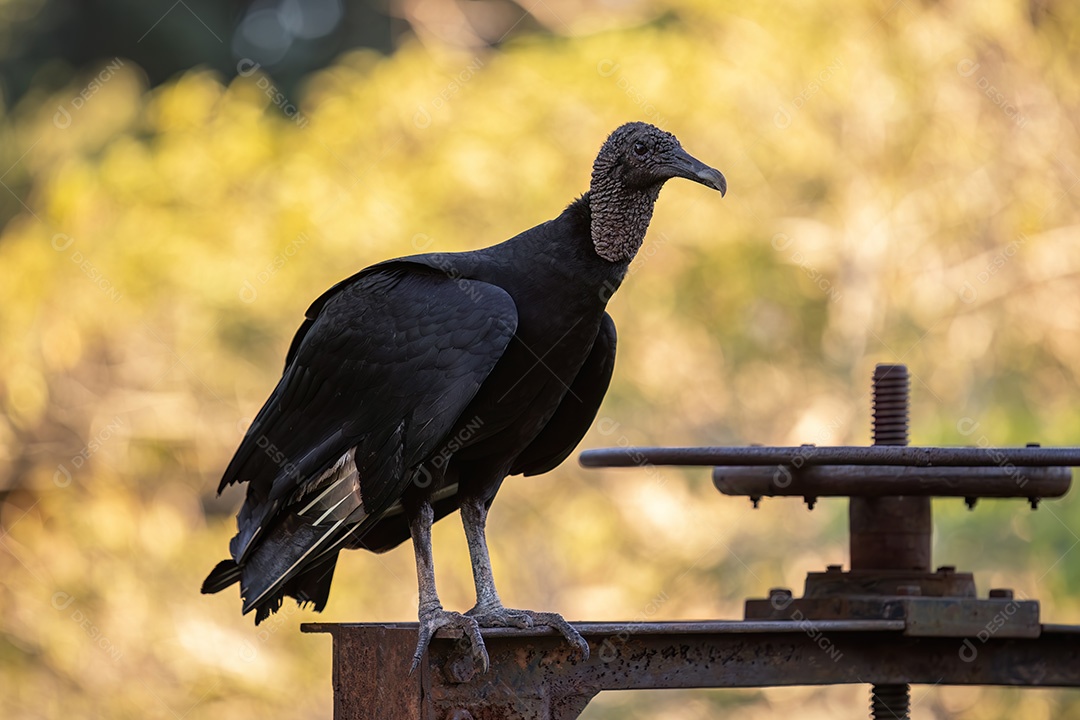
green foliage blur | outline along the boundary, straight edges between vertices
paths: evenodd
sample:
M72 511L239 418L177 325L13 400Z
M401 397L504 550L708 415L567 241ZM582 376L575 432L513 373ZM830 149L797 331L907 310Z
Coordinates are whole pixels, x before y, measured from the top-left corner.
M609 309L619 327L620 348L612 390L583 445L869 443L869 377L876 362L907 362L913 374L913 444L1077 444L1080 438L1080 8L1069 2L713 4L702 0L667 0L655 9L569 16L560 33L472 53L409 42L391 57L355 52L310 77L299 97L286 97L257 69L229 83L196 69L150 91L133 63L106 64L60 93L31 92L0 119L0 409L0 716L7 718L328 718L331 700L329 640L297 632L301 621L412 621L417 597L411 549L342 555L327 611L320 617L291 605L256 629L234 593L199 595L204 574L225 555L241 493L214 497L220 473L280 372L288 343L308 303L335 281L386 257L484 247L554 216L587 187L592 158L609 131L627 120L647 120L675 133L693 155L725 172L732 188L726 199L698 185L673 180L662 194L645 247ZM573 620L739 618L743 599L780 585L800 589L806 572L847 561L845 502L825 499L811 514L799 501L766 500L761 508L716 493L705 470L586 471L570 460L546 477L508 480L494 506L489 533L497 578L507 605L558 610ZM974 571L980 592L1002 585L1042 601L1043 621L1080 623L1080 502L1075 494L1032 511L1022 501L936 502L935 561ZM596 699L584 718L864 718L866 687L610 694ZM917 718L1056 718L1080 716L1077 692L917 687ZM467 552L456 515L435 527L437 574L445 605L465 610L473 600Z

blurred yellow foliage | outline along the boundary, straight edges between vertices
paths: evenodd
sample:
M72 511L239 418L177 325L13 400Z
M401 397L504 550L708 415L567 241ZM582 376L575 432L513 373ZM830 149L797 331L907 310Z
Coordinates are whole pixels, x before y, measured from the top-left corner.
M924 444L1076 444L1080 434L1080 48L1080 8L1065 2L774 4L735 7L696 0L669 0L656 21L608 29L591 14L564 37L530 38L472 56L409 43L390 58L355 52L312 77L290 116L282 112L272 80L257 71L230 82L197 70L148 91L136 66L124 64L75 112L76 86L52 96L34 92L0 119L1 212L10 219L0 235L0 490L0 714L4 717L328 717L330 704L330 649L323 638L299 636L297 625L316 616L290 606L255 629L233 593L200 597L202 576L224 555L240 494L213 497L219 475L279 373L288 342L309 302L336 280L385 257L487 246L553 216L587 186L593 156L609 130L630 119L649 120L677 134L689 152L726 172L732 190L725 201L688 182L667 188L631 278L612 303L621 345L613 388L585 444L868 443L868 384L874 362L906 361L914 374L913 442ZM715 493L704 471L586 472L571 461L545 477L507 482L491 520L494 564L508 604L559 610L572 619L655 619L741 616L741 600L846 559L844 503L826 501L811 515L797 502L767 501L761 511ZM936 559L975 571L980 588L1003 583L1042 601L1045 619L1080 623L1080 505L1075 495L1032 513L1020 503L937 503ZM584 717L698 719L737 709L740 718L861 716L862 687L601 696ZM324 620L412 620L417 588L408 546L384 556L343 555ZM1076 693L937 688L916 690L919 717L1066 717L1080 714ZM440 590L449 607L467 607L472 601L466 551L456 519L435 527Z

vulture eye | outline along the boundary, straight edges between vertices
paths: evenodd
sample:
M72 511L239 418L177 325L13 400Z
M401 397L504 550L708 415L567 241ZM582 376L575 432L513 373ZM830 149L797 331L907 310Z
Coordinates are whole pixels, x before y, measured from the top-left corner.
M643 142L637 141L633 147L633 151L636 155L640 157L646 155L648 152L648 148Z

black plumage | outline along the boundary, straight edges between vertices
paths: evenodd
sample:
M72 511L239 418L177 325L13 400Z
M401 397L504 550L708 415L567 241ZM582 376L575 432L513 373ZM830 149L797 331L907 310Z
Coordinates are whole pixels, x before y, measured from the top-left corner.
M493 584L484 531L487 510L506 476L544 474L567 458L593 421L611 379L617 334L605 308L643 240L659 190L667 178L685 177L726 192L724 176L687 155L673 136L645 123L630 123L612 132L595 161L590 190L553 219L498 245L472 252L417 255L374 265L337 284L312 304L290 347L283 376L251 426L223 476L219 490L235 482L249 483L229 554L207 577L202 592L217 592L239 581L246 613L255 609L257 623L279 608L285 595L324 608L339 551L349 547L384 552L412 536L420 586L419 658L435 630L447 624L462 627L472 640L475 654L487 664L477 626L550 624L562 631L584 656L588 646L558 615L503 608ZM477 586L477 606L463 615L442 610L435 588L430 545L430 523L460 507Z

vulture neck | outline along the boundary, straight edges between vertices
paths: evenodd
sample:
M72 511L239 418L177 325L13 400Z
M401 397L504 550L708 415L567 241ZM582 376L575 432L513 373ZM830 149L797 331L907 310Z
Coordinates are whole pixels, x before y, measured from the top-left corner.
M659 184L643 189L628 189L623 184L608 177L594 175L589 194L589 206L591 218L591 237L595 251L603 259L613 263L629 263L641 247L653 213L654 205L663 184Z

